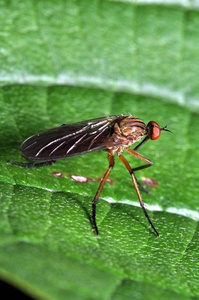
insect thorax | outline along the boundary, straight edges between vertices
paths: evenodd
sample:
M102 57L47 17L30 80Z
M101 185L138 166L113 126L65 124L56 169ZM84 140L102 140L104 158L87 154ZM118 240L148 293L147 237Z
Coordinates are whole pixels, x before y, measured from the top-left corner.
M122 137L128 140L129 144L132 144L140 140L146 133L146 127L144 123L144 122L139 119L132 116L129 116L124 119L119 122L121 123L116 123L114 127L115 132L120 138Z

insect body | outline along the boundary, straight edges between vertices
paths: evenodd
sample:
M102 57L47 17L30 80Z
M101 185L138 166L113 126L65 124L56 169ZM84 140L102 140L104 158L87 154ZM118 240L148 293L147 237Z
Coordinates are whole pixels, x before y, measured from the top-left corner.
M92 203L92 215L93 225L97 235L98 235L98 228L96 222L96 205L103 187L114 165L114 154L117 154L120 159L130 173L134 185L142 208L148 221L158 237L159 235L156 229L151 221L147 212L145 209L141 194L138 187L139 183L135 177L134 172L152 166L152 161L137 153L137 149L141 147L148 139L156 140L160 135L162 131L169 131L166 126L161 129L155 121L150 121L147 126L139 119L133 116L117 115L116 116L104 117L66 125L50 129L36 134L30 137L23 142L20 148L20 152L25 158L34 162L40 162L36 164L11 162L9 163L27 167L38 167L51 164L59 159L70 157L87 153L100 150L108 150L109 167L102 180ZM121 154L124 150L132 155L144 161L147 164L132 169L126 160ZM128 147L137 142L144 136L146 137L132 150L128 148Z

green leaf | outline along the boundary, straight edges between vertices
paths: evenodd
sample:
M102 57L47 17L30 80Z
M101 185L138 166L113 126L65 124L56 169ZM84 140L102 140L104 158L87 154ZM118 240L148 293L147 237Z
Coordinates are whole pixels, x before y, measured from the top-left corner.
M0 167L1 200L0 205L0 277L38 299L117 299L199 299L199 259L198 166L199 120L198 116L199 30L199 15L192 2L187 4L192 10L185 9L179 0L177 6L147 4L140 0L135 4L120 1L56 1L1 2L1 39L0 74L2 85L0 91ZM159 240L155 237L140 207L131 178L118 157L110 177L115 183L106 183L97 205L97 222L99 229L99 238L93 233L90 221L92 200L99 186L98 182L81 183L73 181L69 176L55 177L51 172L60 172L94 178L102 177L108 167L107 153L102 151L57 161L54 165L42 168L24 168L8 164L9 160L26 162L19 152L20 143L30 135L49 128L108 115L133 114L146 122L156 120L162 127L168 124L172 134L163 131L158 141L148 141L138 152L155 162L152 167L138 172L137 176L140 181L145 176L156 180L159 184L150 194L141 193L149 214L160 235ZM128 154L123 153L131 166L139 166L140 162Z

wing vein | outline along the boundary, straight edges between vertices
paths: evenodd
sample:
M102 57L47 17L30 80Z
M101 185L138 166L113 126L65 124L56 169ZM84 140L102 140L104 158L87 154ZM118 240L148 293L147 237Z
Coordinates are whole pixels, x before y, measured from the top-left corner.
M65 141L64 141L56 147L50 152L49 156L50 156L58 149L67 142Z
M87 129L87 128L91 126L89 125L90 126L86 125L85 127L81 128L81 130L76 131L72 133L59 138L54 140L50 142L46 145L41 148L36 154L35 157L36 155L36 157L40 155L42 151L43 151L47 148L55 143L64 139L68 139L66 138L74 136L76 135Z
M96 135L92 140L88 148L89 150L91 148L95 141L106 129L106 127L104 127L103 130L100 131L99 134Z
M66 152L67 155L73 148L75 148L75 147L84 137L88 135L86 132L85 134L78 139Z

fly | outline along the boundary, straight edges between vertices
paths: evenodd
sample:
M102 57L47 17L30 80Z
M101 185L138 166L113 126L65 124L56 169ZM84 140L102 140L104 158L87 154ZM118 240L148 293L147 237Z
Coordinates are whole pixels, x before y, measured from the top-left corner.
M140 204L149 223L157 236L159 238L159 234L152 222L144 206L143 200L138 186L143 188L134 175L135 171L141 170L150 167L153 163L153 162L140 154L136 152L148 139L155 140L159 138L162 131L172 132L167 129L168 125L162 128L154 121L150 121L147 125L141 120L133 116L126 116L121 114L119 115L104 117L71 124L63 124L62 126L43 131L28 138L21 144L20 151L22 156L29 160L38 163L20 163L12 161L9 163L25 167L40 167L46 165L50 165L56 162L56 160L101 150L106 150L108 153L109 167L102 179L96 194L92 202L92 216L93 226L97 236L99 232L96 221L96 205L104 185L110 173L114 166L114 154L117 154L120 159L127 169L132 179ZM125 151L146 163L147 164L132 169L129 164L122 154L120 154ZM144 137L144 138L133 150L128 148L130 146L137 142Z

